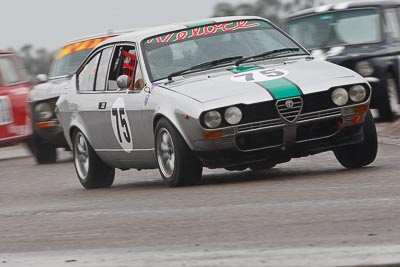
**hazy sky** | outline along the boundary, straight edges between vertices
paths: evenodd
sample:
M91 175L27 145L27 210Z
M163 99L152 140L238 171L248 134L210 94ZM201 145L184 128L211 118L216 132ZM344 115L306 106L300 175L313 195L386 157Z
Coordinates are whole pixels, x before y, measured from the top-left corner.
M221 0L102 0L18 0L2 0L2 5L0 13L0 49L12 48L17 49L27 43L33 44L36 48L43 47L55 49L67 41L82 36L106 32L111 29L125 29L137 27L153 26L177 22L194 20L209 17L213 11L213 7ZM233 4L244 3L254 3L256 0L225 0Z

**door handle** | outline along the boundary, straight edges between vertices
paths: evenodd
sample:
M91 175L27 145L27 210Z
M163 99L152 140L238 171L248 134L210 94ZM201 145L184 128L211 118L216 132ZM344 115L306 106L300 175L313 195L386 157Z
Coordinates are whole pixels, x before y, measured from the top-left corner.
M107 102L99 102L98 109L103 110L105 110L107 106Z

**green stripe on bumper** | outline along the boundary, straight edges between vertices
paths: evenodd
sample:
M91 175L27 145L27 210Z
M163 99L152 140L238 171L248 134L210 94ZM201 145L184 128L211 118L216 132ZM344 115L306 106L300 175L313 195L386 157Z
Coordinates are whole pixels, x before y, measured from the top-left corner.
M280 79L256 83L258 84L269 91L276 100L282 99L300 96L302 94L301 93L298 87L290 81L284 78L278 78Z

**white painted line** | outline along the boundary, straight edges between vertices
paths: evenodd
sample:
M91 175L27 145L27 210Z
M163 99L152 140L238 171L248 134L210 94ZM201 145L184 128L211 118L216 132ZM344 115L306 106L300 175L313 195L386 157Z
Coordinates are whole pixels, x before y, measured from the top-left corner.
M30 266L34 267L73 266L97 267L132 266L212 266L272 266L276 267L283 266L289 267L294 266L298 267L305 266L310 267L317 266L321 267L330 266L350 266L391 264L400 263L400 245L381 245L379 246L337 247L312 247L277 249L270 250L262 247L255 249L218 250L208 246L172 248L160 248L156 247L137 249L132 248L120 249L86 250L41 252L35 253L24 253L0 254L0 261L6 266L21 267Z

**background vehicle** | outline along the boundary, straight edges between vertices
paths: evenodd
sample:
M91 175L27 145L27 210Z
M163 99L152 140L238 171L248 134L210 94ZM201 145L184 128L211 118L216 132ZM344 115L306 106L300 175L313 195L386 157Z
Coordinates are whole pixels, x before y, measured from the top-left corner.
M289 34L312 52L313 57L324 59L351 69L359 73L367 79L373 87L372 102L372 107L379 110L380 119L387 121L392 121L399 115L400 91L400 2L396 1L362 1L358 2L348 2L340 4L323 6L299 12L291 16L287 20L286 29Z
M28 77L25 70L20 62L14 54L10 52L0 52L0 146L10 145L20 141L25 141L30 137L32 132L31 127L31 123L28 112L27 99L31 87L28 81Z
M227 17L150 29L120 36L106 41L94 49L73 77L68 89L62 93L57 103L58 113L67 140L73 150L76 173L82 185L86 188L110 187L114 181L115 169L159 169L164 182L171 187L196 184L201 180L203 166L210 168L224 168L228 170L267 169L296 158L333 150L339 162L347 168L359 168L372 163L376 157L377 141L375 125L369 110L371 90L365 79L355 72L330 63L313 59L308 52L285 33L268 21L258 17Z
M34 87L29 96L29 103L32 115L33 134L31 143L32 151L38 164L54 163L57 159L57 148L64 148L69 149L62 130L54 111L56 103L61 91L65 89L73 74L93 48L100 43L112 37L129 31L115 32L117 33L98 35L78 39L69 43L60 49L53 62L48 77L44 74L37 75L37 79L42 83Z

